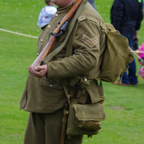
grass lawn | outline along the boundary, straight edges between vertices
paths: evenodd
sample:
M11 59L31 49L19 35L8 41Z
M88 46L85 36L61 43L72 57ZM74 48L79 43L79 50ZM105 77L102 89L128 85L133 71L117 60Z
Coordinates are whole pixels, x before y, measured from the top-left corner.
M0 144L22 144L28 117L28 113L23 111L24 110L19 110L19 101L24 88L28 73L27 71L27 67L32 64L36 56L37 39L31 38L26 37L1 31L0 32L0 96ZM106 99L105 104L105 109L107 116L106 120L102 122L102 130L100 130L99 134L90 138L84 137L83 144L144 144L143 130L144 131L144 89L144 80L138 75L139 85L136 87L128 86L130 87L115 86L110 83L103 83L105 94ZM45 3L39 0L26 1L18 0L0 0L0 29L4 29L16 32L39 37L40 30L37 25L37 21L40 10L44 7ZM96 1L96 6L98 11L106 23L110 23L110 10L113 0L106 0L102 1ZM138 33L139 43L140 46L144 41L144 23L142 23L141 29ZM137 61L137 72L139 69L140 65Z

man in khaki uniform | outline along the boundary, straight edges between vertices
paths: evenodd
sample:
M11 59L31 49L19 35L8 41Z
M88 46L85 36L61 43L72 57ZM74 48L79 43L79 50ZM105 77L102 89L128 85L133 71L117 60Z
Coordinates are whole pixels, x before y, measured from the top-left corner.
M20 103L20 109L24 109L24 110L29 112L29 117L26 131L25 133L24 144L59 144L62 126L62 120L63 114L62 109L67 100L67 96L63 87L65 80L67 84L68 82L68 87L72 87L75 78L79 77L85 81L92 81L93 85L82 89L79 92L79 96L78 103L83 104L87 103L91 103L95 104L99 102L104 100L103 90L101 84L100 87L95 79L99 77L100 71L100 65L102 61L103 56L103 52L105 48L106 44L106 36L101 27L101 23L103 23L101 16L93 9L91 5L87 2L77 20L71 35L67 43L64 48L47 63L41 66L35 67L29 66L29 75L27 81ZM50 23L42 27L41 33L38 40L37 55L40 53L48 41L50 37L50 31L54 31L55 27L62 19L66 14L72 6L72 4L76 0L50 0L58 6L57 12L55 16L51 19ZM67 136L64 144L82 144L82 136L72 136L70 140ZM51 52L57 48L63 42L67 35L67 31L58 37L52 48ZM69 47L72 47L72 52L71 56L65 57L66 52ZM101 110L100 108L97 110Z

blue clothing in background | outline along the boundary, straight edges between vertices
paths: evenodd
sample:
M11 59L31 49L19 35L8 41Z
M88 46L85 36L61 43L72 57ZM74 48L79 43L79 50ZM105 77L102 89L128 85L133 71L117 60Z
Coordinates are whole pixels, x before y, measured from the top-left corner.
M143 0L114 0L111 10L111 22L112 24L115 28L117 30L124 36L127 37L127 38L129 42L129 46L132 48L135 31L139 30L141 25L141 22L143 18ZM128 74L126 71L123 75L122 79L122 83L124 84L132 84L134 85L138 83L137 77L136 74L136 64L134 59L133 62L129 64Z
M88 0L88 2L92 5L95 10L96 10L95 4L94 0Z
M127 84L128 86L129 82L132 84L137 84L138 82L136 74L136 66L135 59L131 62L133 63L128 64L129 66L128 71L128 75L127 72L124 73L122 79L122 83ZM134 34L122 34L123 36L127 37L127 38L129 42L129 46L132 47L133 43L133 40Z
M141 3L138 2L138 0L114 0L114 2L111 9L111 22L115 28L116 29L120 31L120 33L130 34L134 34L135 30L139 30L140 28L141 22L143 18L143 11L142 13L143 9L142 10L143 6L143 0L141 0Z

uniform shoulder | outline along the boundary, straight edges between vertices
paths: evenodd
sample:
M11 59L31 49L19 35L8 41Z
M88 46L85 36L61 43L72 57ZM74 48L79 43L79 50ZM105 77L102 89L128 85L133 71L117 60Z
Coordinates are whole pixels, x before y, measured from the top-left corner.
M82 17L86 17L84 18L92 21L96 22L100 23L98 22L103 22L103 20L99 13L91 6L91 3L90 5L88 1L87 3L84 7L79 17L80 20Z

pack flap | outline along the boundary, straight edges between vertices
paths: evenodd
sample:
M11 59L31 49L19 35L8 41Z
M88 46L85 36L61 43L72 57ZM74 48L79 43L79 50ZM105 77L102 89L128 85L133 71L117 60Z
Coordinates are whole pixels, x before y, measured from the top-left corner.
M76 118L80 121L101 121L105 119L106 115L104 112L104 108L102 103L98 103L94 104L88 104L84 105L76 104L73 105L75 112Z
M105 31L106 35L108 31L118 33L116 34L120 34L118 30L116 30L112 24L108 23L101 23L101 26L104 31Z

